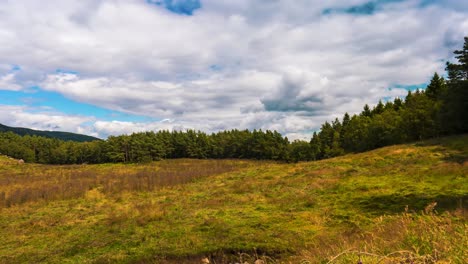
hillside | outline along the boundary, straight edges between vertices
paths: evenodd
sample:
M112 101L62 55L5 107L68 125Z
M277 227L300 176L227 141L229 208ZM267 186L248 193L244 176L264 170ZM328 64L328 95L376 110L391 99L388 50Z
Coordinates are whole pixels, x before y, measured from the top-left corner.
M87 142L98 140L101 140L95 137L79 134L67 132L55 131L49 131L35 130L27 128L15 127L11 127L1 124L0 125L0 132L12 132L21 136L30 135L40 136L50 138L54 138L66 141Z
M360 257L364 263L463 263L468 258L466 237L468 221L468 134L411 144L391 146L364 153L347 155L322 161L291 164L238 160L200 160L180 159L133 165L114 164L58 166L19 163L5 157L0 157L0 263L201 263L204 258L212 263L252 262L260 258L266 263L357 263Z

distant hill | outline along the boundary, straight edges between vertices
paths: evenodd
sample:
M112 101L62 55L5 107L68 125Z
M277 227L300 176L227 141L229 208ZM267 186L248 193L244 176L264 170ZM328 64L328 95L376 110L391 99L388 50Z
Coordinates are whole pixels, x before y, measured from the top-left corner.
M0 132L12 132L21 136L28 135L33 135L45 137L50 138L54 138L66 141L87 142L91 141L102 140L98 138L86 135L79 134L67 132L53 131L49 131L35 130L26 128L16 127L11 127L1 124L0 125Z

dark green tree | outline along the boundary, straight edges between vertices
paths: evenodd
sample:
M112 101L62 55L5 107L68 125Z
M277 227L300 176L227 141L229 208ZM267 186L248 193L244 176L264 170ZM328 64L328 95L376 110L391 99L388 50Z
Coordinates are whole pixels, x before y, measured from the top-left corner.
M429 84L427 87L425 91L426 95L431 99L436 100L440 99L441 95L445 93L446 87L445 80L436 73L435 72Z
M380 114L383 113L384 109L384 105L380 99L378 103L375 107L374 107L372 111L372 115Z
M368 105L369 104L365 104L365 105L362 112L361 113L362 116L371 117L372 113Z
M464 133L468 132L468 55L468 37L464 37L464 41L463 49L454 51L454 52L459 63L447 63L446 69L448 73L447 90L442 99L442 105L439 117L440 126L443 134L460 133Z

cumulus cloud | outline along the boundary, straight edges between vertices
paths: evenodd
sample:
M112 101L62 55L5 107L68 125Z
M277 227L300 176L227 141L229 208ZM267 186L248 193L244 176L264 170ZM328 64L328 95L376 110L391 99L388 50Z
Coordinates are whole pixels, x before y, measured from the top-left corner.
M294 112L305 112L312 115L323 110L325 110L323 105L327 87L326 87L329 82L326 77L320 77L320 75L314 72L306 72L300 69L289 68L283 75L282 79L275 91L265 97L262 101L267 111Z
M9 74L1 75L0 76L0 89L5 90L10 90L17 91L22 89L22 86L16 83L15 76L15 74L13 73L7 73Z
M16 106L15 118L1 121L33 127L42 122L48 127L77 132L76 128L102 136L146 130L194 128L210 132L224 129L247 128L276 129L285 135L296 138L310 137L311 131L318 129L321 123L349 112L358 113L365 103L374 104L380 99L406 95L406 90L392 87L425 83L435 71L442 73L446 61L468 33L468 5L462 1L440 1L412 0L406 1L356 0L308 1L265 0L257 1L180 0L174 1L125 0L41 1L6 1L0 7L0 60L9 67L0 70L0 89L21 90L33 86L59 93L72 100L126 113L147 116L160 121L142 122L105 121L94 117L69 117L73 124L62 114L52 123L43 120L40 113L23 106ZM19 65L22 69L12 72L8 65ZM12 106L3 106L3 111L13 111Z
M43 130L68 131L87 134L95 136L99 135L89 127L86 123L94 121L94 118L82 116L71 116L56 112L51 112L46 109L30 109L24 106L18 106L0 105L0 123L16 127L26 127L34 129Z
M145 81L134 79L108 78L104 77L96 78L80 78L77 74L60 73L47 76L41 86L46 90L58 92L75 100L103 106L110 109L136 114L162 118L187 117L192 116L210 118L214 114L227 116L240 113L240 109L255 103L259 92L264 93L271 87L276 78L275 74L252 71L246 71L233 76L223 76L213 75L206 79L200 79L192 81L171 82L159 81Z

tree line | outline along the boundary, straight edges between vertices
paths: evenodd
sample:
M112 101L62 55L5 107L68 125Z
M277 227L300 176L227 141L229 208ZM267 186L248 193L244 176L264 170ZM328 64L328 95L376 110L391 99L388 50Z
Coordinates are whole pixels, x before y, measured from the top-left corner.
M130 135L111 136L105 141L82 142L66 141L35 136L20 136L11 132L0 133L0 153L13 157L23 159L27 162L33 162L53 164L71 164L117 162L147 162L165 159L185 158L208 159L224 159L228 158L243 159L288 160L289 140L276 131L248 130L232 130L209 134L199 131L190 130L184 131L164 131L134 133Z
M468 37L465 36L463 49L454 51L458 63L447 63L446 67L447 75L446 79L435 73L426 89L409 92L404 99L397 98L392 101L381 102L372 107L365 105L361 113L350 116L347 112L340 121L338 118L331 122L325 122L318 133L314 132L310 142L298 140L291 142L276 131L248 130L231 130L209 134L199 131L190 130L184 131L166 131L134 133L130 135L110 136L106 141L76 142L28 135L22 136L9 132L0 134L0 153L29 162L56 164L102 163L109 162L147 162L165 159L179 158L216 159L234 158L245 159L265 159L292 162L316 160L338 156L348 153L360 152L390 145L448 135L468 132Z
M453 134L468 133L468 37L465 37L463 49L454 51L458 63L446 63L447 79L440 77L436 72L433 76L425 90L409 91L404 100L398 98L385 103L381 101L371 109L366 103L361 113L351 117L346 113L341 120L335 119L332 123L326 122L322 125L319 133L314 133L310 144L311 150L309 159L319 159L332 157L354 152L360 152L390 145Z

